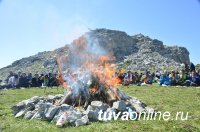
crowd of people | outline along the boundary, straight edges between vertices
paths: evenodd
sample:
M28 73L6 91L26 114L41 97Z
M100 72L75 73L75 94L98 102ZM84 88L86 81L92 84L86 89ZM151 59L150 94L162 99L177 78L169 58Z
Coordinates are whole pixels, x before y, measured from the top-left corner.
M196 70L194 65L192 62L190 66L186 65L185 63L180 71L171 70L173 71L161 71L151 72L147 70L146 71L142 73L134 72L130 71L124 72L121 69L112 76L121 79L120 83L126 86L132 84L134 84L140 86L150 85L154 83L156 83L160 86L178 86L176 85L185 86L200 86L200 69ZM63 75L50 73L45 75L46 74L34 74L34 76L30 73L27 74L25 73L18 72L17 74L10 71L9 75L5 81L0 80L0 88L15 88L26 87L24 88L33 87L51 87L56 86L63 85L64 81L64 80L62 76Z
M133 72L129 71L127 72L123 72L120 70L116 75L120 78L123 85L136 84L140 86L141 85L150 85L154 83L156 83L160 86L178 86L176 85L185 86L200 86L200 69L198 70L196 70L194 65L192 62L190 66L189 66L186 64L185 63L180 71L171 70L173 71L158 71L154 72L146 71L143 73Z
M34 76L33 77L32 73L27 73L29 74L19 72L17 73L13 73L11 70L6 80L4 81L1 80L0 82L1 84L0 88L18 88L22 87L26 88L31 87L48 87L59 86L60 84L60 79L58 75L50 73L45 75L43 74L34 74Z

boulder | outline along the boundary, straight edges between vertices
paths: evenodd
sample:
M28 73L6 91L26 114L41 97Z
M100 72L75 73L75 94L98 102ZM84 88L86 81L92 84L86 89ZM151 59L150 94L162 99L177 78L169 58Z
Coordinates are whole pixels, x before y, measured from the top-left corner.
M38 111L32 116L31 120L32 119L45 120L46 119L45 114L44 112L38 112Z
M52 120L54 117L56 113L59 109L59 106L50 105L50 106L46 108L45 112L44 112L46 117L48 120Z
M63 112L59 118L56 124L57 127L62 127L67 124L67 119L68 113L67 112Z
M26 111L27 110L23 109L22 110L18 112L15 116L16 118L21 117L23 117L25 115Z
M97 121L98 119L98 112L101 111L97 108L93 110L88 110L87 115L90 121Z
M31 111L35 109L35 104L30 102L28 104L27 102L26 108L25 106L26 111Z
M80 126L85 125L89 123L89 120L87 115L86 115L81 118L76 120L75 123L76 126Z
M15 105L11 107L12 110L14 115L15 115L23 109L25 109L26 105L26 100L24 100Z
M121 101L117 101L113 103L113 107L111 107L120 111L125 111L126 109L126 104L122 99Z
M137 104L133 104L133 106L137 113L139 113L146 112L145 106L144 108L142 105Z
M100 110L105 110L110 107L109 106L109 105L102 103L104 102L98 101L93 101L92 100L91 105L94 109L98 108Z
M28 100L28 103L32 103L37 104L42 98L38 96L35 96L31 98Z
M25 114L24 118L27 119L31 119L34 115L36 112L37 111L29 111Z
M72 111L70 112L69 113L69 114L67 118L67 120L70 124L74 125L74 124L76 120L81 118L83 115L82 113L76 111Z
M62 104L61 107L60 106L54 116L52 121L55 122L57 122L60 117L64 112L68 111L72 111L73 107L72 109L72 106L66 104Z
M106 111L103 115L103 117L105 116L104 115L106 112L106 117L107 118L103 118L103 122L104 121L109 121L113 119L114 118L113 113L116 113L116 109L114 108L108 108Z

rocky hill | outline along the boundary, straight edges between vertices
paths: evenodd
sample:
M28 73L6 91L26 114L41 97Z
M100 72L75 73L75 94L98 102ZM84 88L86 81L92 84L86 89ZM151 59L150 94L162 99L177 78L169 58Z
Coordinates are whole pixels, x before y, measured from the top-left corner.
M168 46L164 45L162 41L155 39L151 39L150 37L139 34L132 36L127 35L125 32L105 29L95 29L97 30L92 30L86 33L82 37L86 38L88 43L90 43L91 47L91 52L97 52L101 53L105 52L114 55L119 68L121 67L127 69L134 70L132 71L140 70L144 70L148 69L150 70L167 69L178 68L181 63L189 63L190 61L189 57L189 53L187 49L183 47L173 46ZM29 73L27 72L36 73L41 73L56 72L57 70L56 60L56 56L68 56L70 51L70 47L81 38L76 39L72 43L60 48L53 51L48 51L42 52L30 57L23 58L14 62L10 65L1 69L0 70L0 79L4 79L8 75L9 71L20 72L18 71Z

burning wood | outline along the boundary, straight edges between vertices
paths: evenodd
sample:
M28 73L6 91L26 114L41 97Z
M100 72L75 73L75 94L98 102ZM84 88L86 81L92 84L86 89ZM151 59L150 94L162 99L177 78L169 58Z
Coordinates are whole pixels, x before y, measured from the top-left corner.
M93 76L93 77L87 79L85 78L81 78L84 80L77 80L69 87L68 92L64 97L62 101L58 104L61 105L65 103L68 104L75 106L80 106L84 105L85 109L92 101L98 100L111 105L112 103L113 102L120 99L127 99L127 97L119 97L118 95L118 91L116 88L112 87L110 87L104 83L104 84L100 82L98 78Z
M70 48L70 52L66 60L58 57L59 71L60 75L62 75L64 80L66 81L67 87L67 93L59 104L60 105L66 103L71 105L76 106L80 105L86 108L91 101L98 100L108 104L112 104L112 102L118 100L126 98L118 95L117 85L121 82L119 78L114 76L116 70L116 66L113 62L115 61L115 57L110 53L104 50L104 48L99 45L97 40L95 43L90 43L90 36L83 36L73 42Z

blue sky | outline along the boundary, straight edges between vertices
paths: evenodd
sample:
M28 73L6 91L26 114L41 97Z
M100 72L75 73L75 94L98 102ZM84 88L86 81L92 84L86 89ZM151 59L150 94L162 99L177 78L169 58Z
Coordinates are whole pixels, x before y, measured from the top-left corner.
M14 61L25 57L33 55L39 52L51 50L63 46L79 36L88 30L88 28L94 29L97 28L105 28L124 31L131 35L140 33L163 41L167 45L177 45L186 47L189 50L191 61L195 63L200 63L200 19L200 2L197 0L144 0L0 0L0 68L9 65Z

